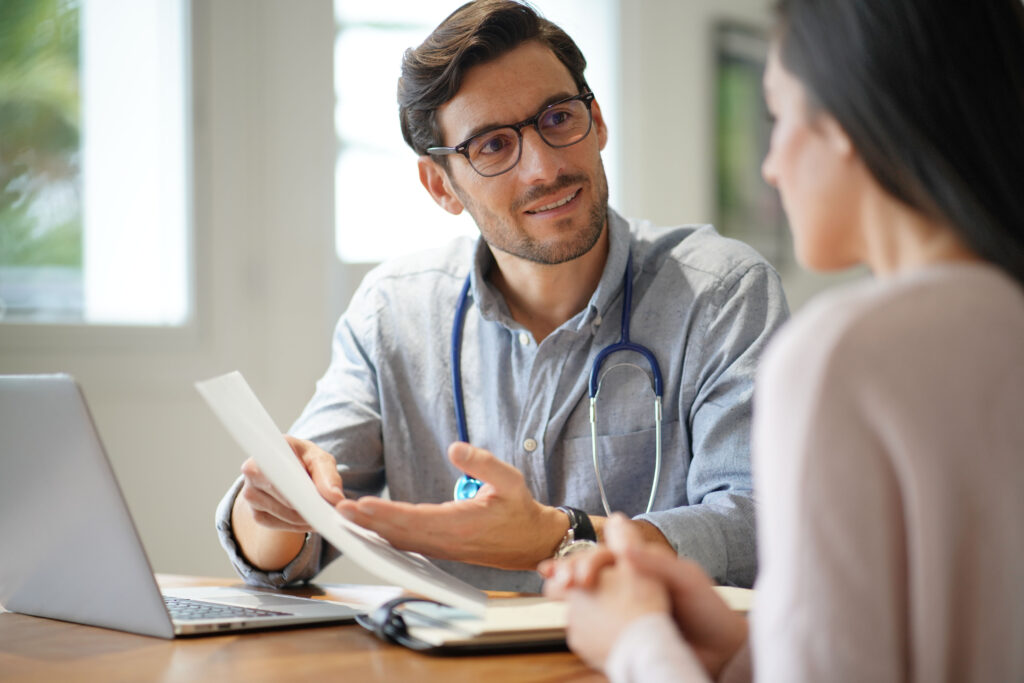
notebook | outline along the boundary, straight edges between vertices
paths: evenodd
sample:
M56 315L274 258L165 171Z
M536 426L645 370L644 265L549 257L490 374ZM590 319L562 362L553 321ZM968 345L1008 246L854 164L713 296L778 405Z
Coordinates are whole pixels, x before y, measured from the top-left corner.
M9 611L167 638L289 626L353 621L359 610L335 603L239 587L203 587L170 589L161 593L80 389L70 375L0 376L0 606ZM186 614L172 618L168 604L176 611L184 607Z

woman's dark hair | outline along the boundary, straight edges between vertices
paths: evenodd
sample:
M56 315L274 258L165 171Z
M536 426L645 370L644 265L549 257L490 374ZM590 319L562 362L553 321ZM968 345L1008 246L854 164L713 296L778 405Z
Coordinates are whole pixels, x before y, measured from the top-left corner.
M455 96L461 86L466 71L475 66L497 58L528 41L533 40L548 46L567 68L580 92L587 86L583 76L586 60L574 41L558 26L540 16L529 5L511 0L480 0L463 5L444 20L421 45L405 52L398 87L399 116L403 138L417 154L424 155L428 147L443 144L435 110Z
M1019 0L780 0L776 7L779 54L784 67L805 85L812 107L826 110L842 127L880 185L900 201L930 216L948 222L971 249L1024 283L1024 4Z

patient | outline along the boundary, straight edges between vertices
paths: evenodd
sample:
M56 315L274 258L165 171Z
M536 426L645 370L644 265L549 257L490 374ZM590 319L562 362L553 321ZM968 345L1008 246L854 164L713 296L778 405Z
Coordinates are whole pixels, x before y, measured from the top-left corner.
M548 595L567 597L570 607L569 645L614 681L708 680L835 681L1024 681L1024 280L1024 6L1020 0L783 0L763 84L775 123L763 175L779 189L791 224L798 259L805 267L831 271L864 262L876 277L826 294L809 304L774 340L759 370L754 416L754 470L757 489L760 571L748 638L747 620L729 611L698 566L643 544L620 519L606 525L607 547L542 567Z

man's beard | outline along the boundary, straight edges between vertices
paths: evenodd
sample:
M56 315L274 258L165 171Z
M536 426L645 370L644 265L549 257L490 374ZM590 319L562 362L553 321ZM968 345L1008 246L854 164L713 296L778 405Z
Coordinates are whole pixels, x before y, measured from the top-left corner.
M585 174L560 175L552 184L533 188L515 202L510 211L511 216L520 216L522 207L536 199L575 185L582 185L582 190L593 189L593 198L588 208L586 226L575 234L548 241L539 241L530 236L517 224L513 224L508 217L498 215L477 205L452 181L457 196L476 222L484 239L490 247L532 262L547 265L564 263L580 257L589 252L598 241L607 219L608 201L607 181L600 158L593 185Z

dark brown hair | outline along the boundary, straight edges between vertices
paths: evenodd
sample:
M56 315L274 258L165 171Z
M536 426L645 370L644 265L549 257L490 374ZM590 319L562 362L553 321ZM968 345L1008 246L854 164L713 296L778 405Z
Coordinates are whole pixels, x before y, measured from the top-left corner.
M467 71L472 67L497 58L528 41L534 40L550 48L569 71L578 89L582 91L587 87L583 76L586 60L574 41L559 27L541 16L527 4L510 0L478 0L464 4L444 20L419 47L407 49L403 58L397 93L401 128L404 139L417 154L424 155L428 147L443 144L436 114L437 109L455 96Z
M843 127L864 163L883 188L899 200L933 218L947 222L971 249L1024 283L1024 81L1024 4L1016 0L782 0L777 4L777 39L781 62L807 89L811 106L828 112Z

